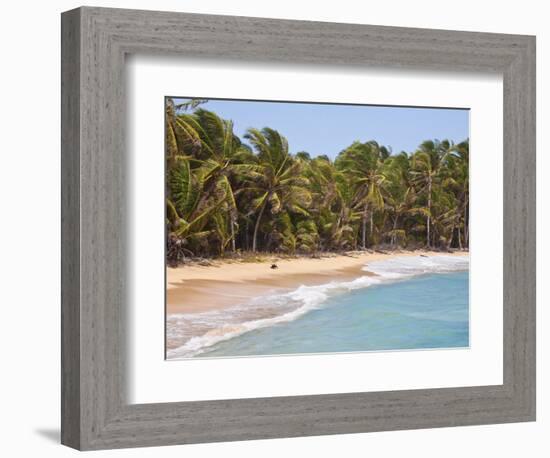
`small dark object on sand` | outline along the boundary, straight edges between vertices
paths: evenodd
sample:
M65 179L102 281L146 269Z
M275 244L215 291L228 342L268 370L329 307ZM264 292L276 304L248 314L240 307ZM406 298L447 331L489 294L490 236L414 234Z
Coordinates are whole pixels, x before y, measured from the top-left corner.
M429 256L421 254L420 257L426 257L426 258Z
M272 264L270 268L273 269L277 269L278 268L277 264Z

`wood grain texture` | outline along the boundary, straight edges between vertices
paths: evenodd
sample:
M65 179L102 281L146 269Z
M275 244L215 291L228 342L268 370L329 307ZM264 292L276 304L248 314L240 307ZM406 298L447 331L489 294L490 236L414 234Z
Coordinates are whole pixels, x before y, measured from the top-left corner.
M535 37L525 36L189 14L85 7L62 14L62 168L63 172L62 219L62 379L62 443L81 450L362 432L523 421L535 419ZM130 53L155 54L306 65L373 66L453 71L499 72L504 75L504 385L492 386L382 392L134 405L127 403L125 357L128 269L125 239L127 190L125 132L124 56Z
M80 153L80 15L78 11L72 11L63 16L61 35L61 89L62 97L61 104L62 120L61 143L61 206L62 210L61 233L62 241L61 245L62 267L61 272L62 292L61 296L62 306L61 347L61 409L62 413L61 434L62 442L76 448L80 447L80 334L78 329L80 321L80 281L79 277L80 261L79 243L80 239L80 214L79 209Z

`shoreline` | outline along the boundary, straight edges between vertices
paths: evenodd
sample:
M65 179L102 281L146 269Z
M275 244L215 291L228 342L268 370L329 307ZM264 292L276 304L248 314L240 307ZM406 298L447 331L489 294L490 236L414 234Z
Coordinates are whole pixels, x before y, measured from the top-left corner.
M339 254L328 254L320 258L302 257L280 259L275 256L267 256L259 262L232 260L214 260L207 265L193 264L166 269L166 314L192 314L223 309L246 302L255 297L270 294L287 292L304 285L312 286L327 283L334 280L352 280L361 276L375 275L361 269L370 262L408 256L467 256L469 251L456 251L451 253L422 250L413 251L371 252L358 251ZM278 269L270 269L272 263L277 263Z

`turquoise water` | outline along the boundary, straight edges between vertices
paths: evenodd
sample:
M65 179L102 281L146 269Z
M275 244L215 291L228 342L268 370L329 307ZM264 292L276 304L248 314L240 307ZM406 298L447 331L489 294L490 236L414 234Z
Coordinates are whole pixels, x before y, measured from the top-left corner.
M348 291L330 296L320 307L309 311L295 319L252 330L212 345L196 356L203 357L215 357L336 352L469 347L469 320L468 271L444 273L425 274Z

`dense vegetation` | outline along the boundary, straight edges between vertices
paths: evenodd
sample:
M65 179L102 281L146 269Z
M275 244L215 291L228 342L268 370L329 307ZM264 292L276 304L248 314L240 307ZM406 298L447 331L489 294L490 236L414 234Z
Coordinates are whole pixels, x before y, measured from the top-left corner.
M469 195L468 168L469 140L454 145L451 141L426 140L413 152L395 154L375 141L355 142L339 153L334 161L325 156L311 157L306 151L291 155L287 141L282 134L271 128L249 129L243 140L233 134L233 123L199 106L203 101L196 100L177 106L169 98L166 107L167 253L169 263L175 264L189 257L220 256L243 251L317 254L321 252L394 247L444 249L468 247L468 215Z

